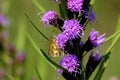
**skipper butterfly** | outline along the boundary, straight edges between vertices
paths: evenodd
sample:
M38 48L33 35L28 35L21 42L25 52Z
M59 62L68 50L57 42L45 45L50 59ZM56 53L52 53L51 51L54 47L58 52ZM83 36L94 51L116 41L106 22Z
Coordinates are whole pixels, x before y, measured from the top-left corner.
M61 52L56 43L55 39L51 38L53 39L50 39L49 48L48 55L52 56L53 57L57 57L61 55Z

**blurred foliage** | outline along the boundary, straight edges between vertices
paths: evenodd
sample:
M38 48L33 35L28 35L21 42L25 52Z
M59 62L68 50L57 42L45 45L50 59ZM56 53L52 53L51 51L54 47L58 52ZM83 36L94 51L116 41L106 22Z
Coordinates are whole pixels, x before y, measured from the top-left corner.
M47 52L48 52L48 46L49 42L42 37L31 24L24 15L24 13L27 13L38 28L49 38L60 32L57 29L53 28L44 28L44 25L41 23L40 18L41 17L43 13L39 14L41 15L36 15L40 12L41 12L39 8L36 7L32 1L33 0L0 0L0 13L4 14L4 15L9 21L9 26L4 30L7 30L9 34L8 40L6 42L7 45L11 43L15 44L16 52L23 51L25 52L25 60L23 65L22 66L24 69L24 75L20 78L15 77L15 80L35 80L39 80L39 78L37 75L35 68L36 65L36 67L41 76L42 80L56 80L57 76L57 71L56 71L39 55L30 42L26 36L26 32L28 32L32 37L36 43L39 48L41 48ZM106 35L107 37L113 33L116 29L117 20L120 12L120 0L96 0L94 4L94 5L93 9L96 14L96 22L94 22L94 24L88 26L94 27L102 33L106 32ZM119 41L114 48L113 53L111 56L109 64L102 78L102 80L108 80L113 76L117 76L120 80L120 71L119 66L120 68L119 59L120 61L119 55L120 57L119 49L120 41ZM45 8L46 11L50 9L54 10L59 12L59 8L57 4L53 1L55 0L38 0L38 4L41 4L42 7ZM111 42L109 42L104 44L100 47L102 47L100 51L101 53L105 52L105 51ZM60 77L59 76L58 80L62 80L64 78ZM87 29L85 33L87 33L90 31L88 30ZM56 62L60 59L52 59L55 60ZM1 66L1 61L0 63L0 68ZM8 76L8 78L10 74L11 75L10 73ZM13 79L8 79L11 80Z

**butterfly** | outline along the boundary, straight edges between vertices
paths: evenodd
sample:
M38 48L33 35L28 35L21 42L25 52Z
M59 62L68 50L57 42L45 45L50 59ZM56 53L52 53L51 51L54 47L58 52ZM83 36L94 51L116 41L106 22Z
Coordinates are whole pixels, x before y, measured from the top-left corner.
M49 48L48 55L54 57L59 57L61 54L61 52L56 43L55 39L51 38L53 39L50 39Z

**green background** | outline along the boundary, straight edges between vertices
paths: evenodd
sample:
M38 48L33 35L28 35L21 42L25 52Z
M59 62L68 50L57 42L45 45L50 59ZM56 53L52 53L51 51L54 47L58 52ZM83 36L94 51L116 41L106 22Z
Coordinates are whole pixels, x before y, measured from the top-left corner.
M47 53L48 51L48 46L49 42L42 37L34 28L25 16L24 13L27 13L32 20L36 25L46 36L50 38L54 36L60 32L55 28L51 27L52 28L48 28L44 27L44 26L40 20L40 16L41 17L43 13L39 14L41 15L36 15L40 12L41 12L39 8L38 9L32 1L33 0L0 0L0 6L2 6L1 11L1 13L5 14L5 16L9 19L10 23L10 26L8 27L9 35L9 43L11 42L15 44L17 51L23 50L24 51L25 51L24 75L24 80L31 80L32 77L34 77L37 79L35 80L39 80L34 69L34 68L36 65L39 70L39 72L43 80L62 80L64 79L60 76L61 77L57 77L57 71L56 71L39 55L30 42L26 36L26 32L27 32L31 35L38 47L44 49ZM90 28L93 27L101 33L106 33L106 37L110 36L111 34L115 32L118 18L120 11L120 0L95 0L93 10L96 14L96 18L95 22L91 25L88 24L88 28L85 32L86 37L83 39L86 40L88 36L88 32L92 29ZM115 76L117 76L120 80L120 50L119 52L120 46L120 41L118 41L112 52L112 53L109 64L102 78L102 80L110 80L110 77ZM59 15L58 5L56 4L54 0L38 0L39 3L46 11L50 9L53 10L57 11ZM103 54L107 48L111 43L111 41L109 41L101 46L100 53ZM52 58L57 62L61 58Z

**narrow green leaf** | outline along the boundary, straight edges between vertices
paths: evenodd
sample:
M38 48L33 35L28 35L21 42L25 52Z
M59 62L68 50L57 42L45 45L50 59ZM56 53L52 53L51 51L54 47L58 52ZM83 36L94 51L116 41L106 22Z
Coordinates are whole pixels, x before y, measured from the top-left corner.
M49 41L49 39L42 33L32 21L26 13L24 13L24 14L33 26L45 39Z
M103 57L99 68L97 73L96 74L96 75L94 79L95 80L101 80L101 78L109 62L110 54L111 56L111 51L113 48L115 44L120 37L120 33L118 33L118 35L114 38L112 43L108 49L106 51ZM118 23L116 31L117 33L119 29L120 31L120 24L119 26L120 22L120 17L119 15Z
M105 42L106 42L116 37L120 32L120 31L118 32L116 32L110 36L111 37L106 38Z
M33 40L28 33L26 34L28 38L32 44L33 46L36 50L44 59L44 60L48 62L48 64L49 64L55 69L60 68L64 70L65 70L65 69L53 61L47 56L43 50L39 49Z
M59 4L59 9L61 18L65 20L65 15L63 14L64 12L63 8L61 4Z
M119 38L120 37L120 33L119 33L114 40L111 45L107 50L105 54L105 55L109 55L108 54L112 49Z
M61 0L61 3L60 6L61 6L62 11L63 11L62 16L64 14L64 16L66 19L68 19L68 12L67 12L66 0ZM62 4L62 5L61 5Z
M120 13L119 15L118 18L119 16L117 24L116 32L120 32Z
M33 3L43 12L47 11L42 7L42 5L39 5L41 4L37 1L39 0L32 0Z
M102 59L101 63L97 72L93 80L101 80L101 78L103 74L106 67L103 66L107 63L109 62L107 61L109 58L109 56L104 56ZM111 53L110 51L109 53Z
M39 79L40 80L42 80L42 78L37 68L38 67L34 67L34 68Z

